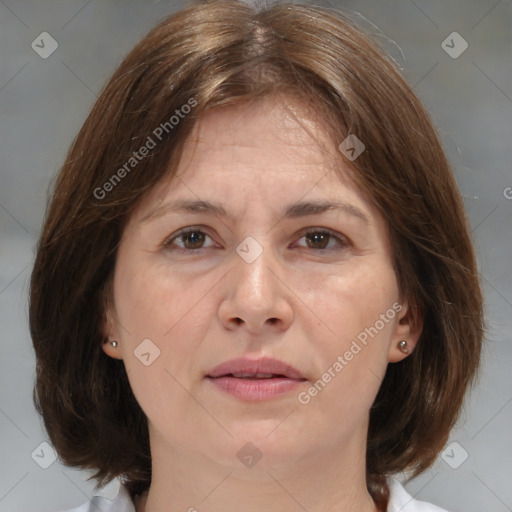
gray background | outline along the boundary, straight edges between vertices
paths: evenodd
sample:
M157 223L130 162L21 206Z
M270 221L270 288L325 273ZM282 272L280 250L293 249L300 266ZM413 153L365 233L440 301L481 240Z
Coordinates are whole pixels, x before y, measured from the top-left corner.
M346 10L367 27L400 64L405 75L429 109L452 162L471 221L486 298L488 333L480 381L468 398L463 414L450 438L454 442L430 471L406 485L417 499L428 500L455 512L497 512L512 511L512 409L511 362L512 272L511 268L512 226L512 86L512 0L431 0L355 1L331 0L331 5ZM27 324L27 291L32 262L46 202L48 187L63 161L65 153L102 86L123 57L161 17L182 7L178 2L122 0L4 0L0 2L0 329L1 340L0 403L0 511L53 511L79 505L91 497L93 484L85 480L89 474L61 466L57 460L45 470L39 464L51 463L51 448L39 445L48 439L30 400L34 374L34 359ZM40 57L30 45L43 32L48 32L58 43L58 48L47 60ZM455 30L470 46L455 60L440 45Z

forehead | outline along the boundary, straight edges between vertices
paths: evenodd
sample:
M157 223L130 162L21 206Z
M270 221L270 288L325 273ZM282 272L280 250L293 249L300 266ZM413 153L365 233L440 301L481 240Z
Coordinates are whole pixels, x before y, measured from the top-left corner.
M221 153L222 161L226 164L232 161L252 167L262 167L265 162L280 162L280 166L286 168L286 162L296 169L308 164L322 165L326 167L332 167L334 163L333 152L333 145L329 138L327 129L310 111L305 104L296 99L285 98L278 96L269 96L258 100L207 111L196 125L193 132L185 144L180 170L186 168L188 161L194 159L195 166L203 161L213 159Z
M321 196L334 200L336 195L341 195L359 198L360 203L368 203L364 196L355 186L350 177L352 172L339 153L329 133L327 124L312 113L311 108L295 99L270 96L256 101L240 103L232 106L213 109L204 113L196 124L185 144L176 173L169 173L146 197L138 209L141 217L160 203L166 200L176 192L183 198L183 191L192 199L232 203L259 199L269 203L289 203L303 199L317 199Z

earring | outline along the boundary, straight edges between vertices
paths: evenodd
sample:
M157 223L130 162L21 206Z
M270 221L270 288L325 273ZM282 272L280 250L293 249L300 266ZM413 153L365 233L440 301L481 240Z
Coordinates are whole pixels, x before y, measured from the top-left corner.
M117 341L113 340L110 342L113 347L117 347L118 343Z
M397 345L398 349L403 353L408 355L409 351L408 345L406 340L401 340L403 341L399 341Z

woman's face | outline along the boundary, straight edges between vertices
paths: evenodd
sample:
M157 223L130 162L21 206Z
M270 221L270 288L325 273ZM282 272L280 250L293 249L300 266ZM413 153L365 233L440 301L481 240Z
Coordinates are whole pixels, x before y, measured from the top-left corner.
M119 245L114 280L114 303L105 333L119 342L117 348L105 343L104 350L112 357L123 358L134 394L149 420L152 445L234 469L242 469L255 459L259 468L277 468L349 453L364 455L368 415L389 361L395 362L405 357L395 345L404 338L412 349L417 337L408 322L407 305L401 302L385 223L373 205L345 179L348 165L329 143L323 131L295 107L295 117L274 97L256 103L212 111L202 118L186 145L176 179L154 189L133 213ZM249 379L238 376L209 377L217 365L242 356L252 361L271 357L295 368L301 374L267 380L263 374ZM324 203L337 203L337 207L323 208Z

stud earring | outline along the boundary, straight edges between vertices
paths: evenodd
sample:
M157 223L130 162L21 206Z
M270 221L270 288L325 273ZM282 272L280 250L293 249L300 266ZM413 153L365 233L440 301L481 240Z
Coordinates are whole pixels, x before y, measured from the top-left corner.
M408 345L406 340L401 340L403 341L399 341L397 345L398 349L403 353L408 355L409 351Z
M110 342L113 347L117 347L118 343L117 341L113 340Z

